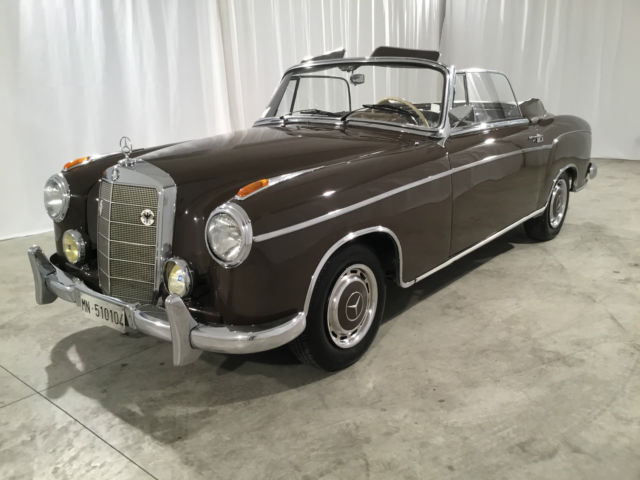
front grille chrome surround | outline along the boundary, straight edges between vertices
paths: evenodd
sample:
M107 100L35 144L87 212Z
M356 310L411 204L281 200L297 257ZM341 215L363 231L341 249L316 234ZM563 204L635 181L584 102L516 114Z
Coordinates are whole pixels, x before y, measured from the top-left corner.
M106 170L100 184L98 201L97 234L97 257L99 282L103 292L129 303L153 304L157 300L162 280L162 269L164 262L171 254L171 245L175 212L176 187L170 176L160 169L144 161L139 161L129 168L119 165ZM142 211L152 211L154 221L150 226L142 223ZM111 174L114 168L118 169L117 175Z

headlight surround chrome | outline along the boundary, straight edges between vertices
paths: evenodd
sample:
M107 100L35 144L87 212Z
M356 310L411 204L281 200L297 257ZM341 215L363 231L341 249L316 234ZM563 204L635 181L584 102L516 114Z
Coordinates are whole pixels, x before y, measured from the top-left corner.
M230 268L241 264L249 255L253 238L251 221L244 209L235 203L225 203L214 210L208 218L205 228L205 240L210 253L217 262L226 268Z
M62 244L64 253L67 260L68 261L73 264L80 264L84 261L86 253L86 242L80 232L76 230L66 230L62 237Z
M178 295L181 297L185 297L191 293L193 282L193 276L191 270L186 261L178 257L173 257L165 262L164 271L164 277L165 285L169 293Z
M46 209L47 213L55 222L59 222L63 220L67 212L71 196L69 186L66 180L62 174L58 173L49 178L45 184L43 193L45 209Z

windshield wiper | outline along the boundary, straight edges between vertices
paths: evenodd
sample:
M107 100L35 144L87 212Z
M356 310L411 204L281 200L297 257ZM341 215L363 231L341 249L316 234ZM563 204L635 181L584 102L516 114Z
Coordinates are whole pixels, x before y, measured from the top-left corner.
M407 115L415 119L415 113L403 108L392 105L384 104L363 104L362 108L355 109L343 115L340 119L343 122L351 115L357 112L368 109L376 110L391 111L402 113Z
M363 108L364 107L375 110L377 109L380 110L392 111L402 113L410 116L415 119L415 113L411 111L404 108L392 105L386 104L363 104Z
M340 115L334 112L331 112L314 108L310 109L305 109L293 111L288 113L287 115L291 115L297 113L315 115L321 115L335 117L339 117Z

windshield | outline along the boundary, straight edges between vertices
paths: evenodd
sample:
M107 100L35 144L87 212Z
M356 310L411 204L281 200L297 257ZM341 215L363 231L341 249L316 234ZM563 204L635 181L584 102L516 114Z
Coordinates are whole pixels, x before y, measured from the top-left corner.
M262 118L277 117L315 119L343 119L428 129L434 129L440 125L444 95L445 77L443 71L434 67L409 64L389 63L369 64L355 62L296 69L286 75Z

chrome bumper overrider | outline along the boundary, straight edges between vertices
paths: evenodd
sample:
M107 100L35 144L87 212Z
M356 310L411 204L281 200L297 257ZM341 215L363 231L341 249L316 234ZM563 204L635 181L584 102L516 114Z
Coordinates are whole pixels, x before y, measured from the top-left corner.
M80 306L80 295L84 294L124 308L129 328L171 342L173 347L173 363L177 366L186 365L196 360L203 351L237 354L253 353L272 349L288 343L302 333L306 324L305 314L301 313L283 322L262 327L258 326L211 326L196 322L179 296L170 294L165 301L165 308L152 305L134 305L100 293L93 290L80 280L70 276L53 265L44 254L39 246L33 246L27 251L34 279L36 302L40 304L52 303L57 297Z

